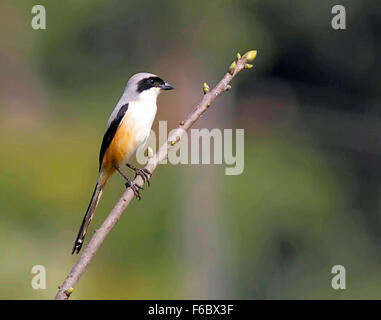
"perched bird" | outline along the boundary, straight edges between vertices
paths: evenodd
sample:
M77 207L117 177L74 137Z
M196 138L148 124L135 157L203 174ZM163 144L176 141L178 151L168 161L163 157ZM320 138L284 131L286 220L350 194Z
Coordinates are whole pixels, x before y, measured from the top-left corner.
M149 178L151 174L148 170L135 167L127 162L141 144L145 143L150 133L151 129L157 110L156 100L161 90L169 90L174 89L172 85L163 81L160 77L150 73L137 73L130 78L120 99L110 116L106 128L100 150L99 159L99 172L97 182L90 202L85 214L76 239L72 253L79 253L82 246L89 225L92 219L106 183L116 170L126 181L125 186L131 188L138 199L140 199L139 190L141 187L135 184L122 172L121 167L125 165L135 171L135 176L140 175L149 186Z

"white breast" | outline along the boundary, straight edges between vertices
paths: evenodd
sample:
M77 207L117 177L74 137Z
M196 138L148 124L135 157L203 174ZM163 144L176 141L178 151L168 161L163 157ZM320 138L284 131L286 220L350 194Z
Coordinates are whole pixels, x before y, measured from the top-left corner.
M153 102L151 99L141 99L141 100L130 102L126 114L133 128L133 132L135 133L135 137L137 145L136 148L143 143L145 143L150 133L151 129L157 111L156 98Z

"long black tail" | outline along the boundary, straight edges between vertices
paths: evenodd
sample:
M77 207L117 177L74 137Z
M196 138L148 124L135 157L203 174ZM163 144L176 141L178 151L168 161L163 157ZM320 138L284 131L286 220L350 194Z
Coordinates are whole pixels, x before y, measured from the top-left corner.
M97 206L103 191L103 185L101 185L97 181L91 200L87 209L81 225L73 248L72 254L74 254L74 252L79 253L83 244L86 233L90 223L94 215Z

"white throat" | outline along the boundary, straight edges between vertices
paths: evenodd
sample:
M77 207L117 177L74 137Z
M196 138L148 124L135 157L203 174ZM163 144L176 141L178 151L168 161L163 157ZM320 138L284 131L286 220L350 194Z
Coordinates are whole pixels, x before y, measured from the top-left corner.
M138 95L137 97L137 101L145 103L153 103L156 105L157 98L160 93L160 88L155 87L147 90L145 90Z

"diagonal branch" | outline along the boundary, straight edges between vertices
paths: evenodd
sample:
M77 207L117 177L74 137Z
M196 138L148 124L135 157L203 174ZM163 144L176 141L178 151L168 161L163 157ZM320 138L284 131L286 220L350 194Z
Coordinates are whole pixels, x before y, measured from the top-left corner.
M257 52L254 50L247 52L243 57L238 52L237 59L230 66L228 71L219 83L211 90L205 82L203 89L205 93L201 101L187 117L185 121L182 121L177 129L173 130L166 143L163 144L158 151L148 162L145 168L153 173L159 163L167 157L169 149L180 140L182 136L201 116L209 107L214 100L223 92L230 90L231 86L229 84L232 79L242 70L251 68L253 66L247 63L255 59ZM58 292L55 298L57 300L67 300L70 296L79 280L82 275L106 238L119 219L126 208L134 197L134 192L129 188L127 188L99 229L96 230L80 258L62 284L59 288ZM140 186L144 185L141 177L137 176L134 182Z

